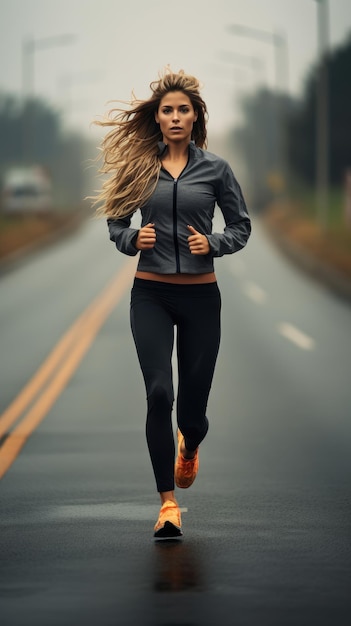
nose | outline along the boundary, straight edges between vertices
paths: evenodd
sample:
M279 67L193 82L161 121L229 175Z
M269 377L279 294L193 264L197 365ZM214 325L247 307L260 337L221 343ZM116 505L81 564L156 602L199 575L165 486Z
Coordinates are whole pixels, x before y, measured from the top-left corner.
M179 120L179 115L177 110L174 110L172 118L172 122L178 122Z

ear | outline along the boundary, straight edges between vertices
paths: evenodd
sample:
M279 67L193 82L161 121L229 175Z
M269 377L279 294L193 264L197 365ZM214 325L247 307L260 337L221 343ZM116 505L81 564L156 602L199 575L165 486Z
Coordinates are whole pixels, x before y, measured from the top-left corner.
M196 109L194 112L194 122L196 122L198 118L198 112Z
M158 113L159 112L155 111L155 120L158 125L159 123L159 118Z

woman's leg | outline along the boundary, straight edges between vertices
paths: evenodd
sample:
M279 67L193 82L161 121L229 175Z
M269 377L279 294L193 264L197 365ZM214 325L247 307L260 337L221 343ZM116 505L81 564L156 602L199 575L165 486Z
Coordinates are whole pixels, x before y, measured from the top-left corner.
M192 457L185 452L194 452L206 435L208 428L208 420L206 416L206 412L220 341L220 317L221 303L220 294L217 283L206 285L195 285L190 295L181 300L181 314L178 319L177 336L179 384L177 402L177 417L178 425L185 439L185 447L184 456Z
M139 360L145 383L147 398L147 409L146 434L149 451L158 490L161 494L161 501L174 498L174 464L175 450L172 423L172 411L174 399L172 376L172 365L171 361L174 339L174 326L171 316L163 305L161 301L145 288L137 290L133 287L131 305L131 326Z

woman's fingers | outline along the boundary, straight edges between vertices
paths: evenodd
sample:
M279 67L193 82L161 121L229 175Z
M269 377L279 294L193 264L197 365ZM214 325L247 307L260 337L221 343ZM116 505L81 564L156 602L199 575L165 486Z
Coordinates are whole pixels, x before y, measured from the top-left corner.
M143 227L139 230L136 242L136 246L138 250L150 249L154 247L156 240L156 233L155 228L153 223L149 223Z
M189 225L187 227L188 229L193 235L200 234L193 226Z
M189 248L191 253L195 255L207 255L210 251L210 246L207 237L199 232L192 226L188 225L187 228L192 233L188 238L188 242Z
M195 255L207 255L210 251L210 246L207 237L199 232L193 226L188 225L187 227L191 234L188 238L188 244L191 253ZM136 248L139 250L144 250L151 249L155 246L156 240L156 232L154 223L148 223L139 230L136 242Z

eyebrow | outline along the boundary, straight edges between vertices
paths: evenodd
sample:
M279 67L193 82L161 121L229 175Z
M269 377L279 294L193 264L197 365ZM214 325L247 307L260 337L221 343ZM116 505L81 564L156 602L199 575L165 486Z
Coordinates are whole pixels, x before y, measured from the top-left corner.
M160 106L163 106L161 107L169 108L173 108L173 105L171 104L164 104ZM191 104L189 103L182 103L184 104L180 104L179 107L191 106Z

